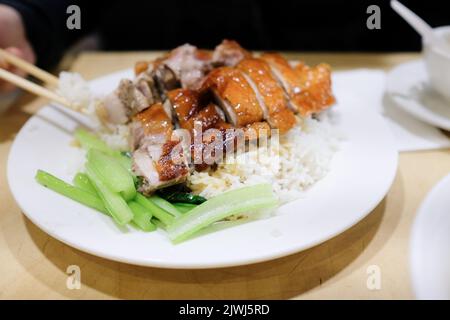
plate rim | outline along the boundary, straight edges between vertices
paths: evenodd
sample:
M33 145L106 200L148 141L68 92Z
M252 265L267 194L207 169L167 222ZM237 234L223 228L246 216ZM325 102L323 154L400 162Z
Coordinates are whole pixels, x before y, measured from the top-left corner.
M410 275L414 295L419 299L436 299L436 297L431 297L424 288L423 279L420 275L422 272L422 258L423 253L415 249L419 243L423 243L423 239L420 235L420 231L423 227L422 226L424 220L427 215L426 211L434 201L435 197L443 192L444 186L450 185L450 173L439 180L425 196L416 212L414 220L410 229L411 235L409 246L409 253ZM440 298L442 299L449 299L448 298Z

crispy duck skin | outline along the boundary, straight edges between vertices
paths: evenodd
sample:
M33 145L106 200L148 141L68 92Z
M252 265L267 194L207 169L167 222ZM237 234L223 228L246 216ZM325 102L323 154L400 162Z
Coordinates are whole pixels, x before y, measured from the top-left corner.
M192 126L196 122L201 122L203 130L207 130L212 128L217 129L222 131L233 128L229 123L225 122L224 117L218 107L215 104L211 103L204 108L203 108L195 115L191 124Z
M216 129L220 130L223 142L224 151L229 141L226 130L233 127L224 121L223 116L219 111L217 106L211 103L205 105L199 92L187 89L178 89L169 92L168 97L171 107L180 127L189 131L191 135L191 143L189 148L195 164L195 170L202 171L209 167L207 163L212 163L215 159L204 155L204 150L212 141L208 139L207 134L205 137L205 133L209 129ZM202 134L200 144L195 138L198 133ZM196 123L201 123L201 132L197 132Z
M296 101L296 95L301 92L302 88L302 82L300 76L294 70L289 63L284 57L277 53L265 53L261 55L261 59L262 59L268 63L270 67L272 72L275 77L287 94L289 103L288 106L296 113L301 113L302 115L306 115L302 109L301 105Z
M263 122L257 122L250 124L249 124L244 127L243 128L246 141L247 140L252 140L262 138L263 136L267 136L270 137L271 133L271 129L270 125L266 122L262 121Z
M168 96L174 115L178 120L179 126L190 131L192 141L191 150L193 159L196 159L202 163L196 163L195 168L199 172L209 167L208 163L213 162L210 155L203 155L207 158L198 159L198 154L203 154L203 150L216 140L216 133L212 134L207 129L216 129L220 131L221 140L223 151L232 151L233 146L240 136L246 141L259 139L263 136L271 136L270 127L267 122L256 122L248 124L240 128L235 128L224 121L223 116L216 105L202 101L203 98L199 92L186 89L178 89L169 92ZM200 145L194 145L196 131L195 124L196 122L201 124L202 130L202 139ZM215 159L220 161L223 159Z
M280 133L285 133L294 126L296 121L293 112L288 108L285 93L277 81L272 74L270 67L263 59L252 58L242 60L236 67L241 70L249 77L251 82L255 84L255 91L259 99L264 112L264 117L273 129L274 128L279 129Z
M156 103L142 112L136 115L133 120L138 123L142 128L145 136L162 135L166 140L170 138L172 134L173 130L172 122L171 118L161 103Z
M218 109L219 109L215 104L202 102L202 97L199 92L186 89L176 89L168 93L169 100L175 116L178 120L180 128L186 129L193 133L195 121L201 123L203 132L212 128L220 130L224 135L226 130L233 129L242 129L247 140L259 138L259 131L264 130L263 134L270 135L270 127L268 123L263 121L251 123L239 128L235 128L230 124L224 121L224 117ZM233 134L229 130L228 135ZM232 137L228 136L226 140L228 140Z
M142 73L146 71L149 67L151 63L147 61L139 61L135 63L134 70L135 76L137 76Z
M203 131L213 128L221 130L232 128L232 126L224 121L223 116L219 111L217 106L211 103L205 103L199 93L199 92L187 89L176 89L168 93L168 97L179 125L182 128L190 131L194 130L195 122L200 122L202 126Z
M176 119L175 119L178 123L181 128L189 130L193 130L193 119L200 109L200 97L198 92L193 90L185 89L175 89L167 93L167 96Z
M185 182L189 174L189 168L186 163L178 163L173 161L172 157L175 149L179 154L180 158L184 156L180 147L178 150L173 148L179 147L179 143L175 141L169 141L156 146L152 145L136 150L133 154L133 170L138 176L143 178L141 184L138 188L138 191L146 195L148 195L159 189L176 184Z
M236 127L242 127L248 124L261 121L263 120L263 112L253 89L241 71L230 67L220 67L210 72L204 82L200 92L206 92L211 90L214 94L219 105L225 113L229 122Z
M232 66L230 67L236 66L242 59L249 58L253 55L250 52L242 48L236 41L224 39L215 49L212 55L212 63L216 66Z
M297 96L297 101L302 107L302 108L307 110L307 113L317 113L333 105L336 101L332 92L331 67L327 64L320 64L311 68L300 62L295 68L295 72L301 77L302 85L302 91Z
M134 117L131 127L131 135L134 140L133 145L136 149L133 153L133 171L139 176L143 178L143 182L138 191L148 194L157 189L185 181L189 173L189 168L179 141L171 140L173 131L172 121L170 116L164 108L162 103L157 103Z
M135 150L146 143L161 143L171 139L173 131L173 127L170 115L161 103L157 103L133 117L133 119L129 126L130 126L130 143L132 150Z
M179 147L179 141L168 140L164 143L162 147L162 152L156 163L156 170L159 174L160 180L165 186L171 185L185 180L189 173L189 169L186 162L178 163L173 160L173 153L178 145ZM179 148L178 153L178 157L184 157L182 148Z

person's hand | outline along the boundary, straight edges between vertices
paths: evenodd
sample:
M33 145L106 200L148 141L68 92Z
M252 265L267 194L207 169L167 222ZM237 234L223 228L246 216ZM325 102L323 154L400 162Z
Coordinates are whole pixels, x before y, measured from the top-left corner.
M24 26L20 14L14 9L8 6L0 4L0 48L4 49L9 52L31 63L35 63L36 58L32 48L26 37ZM0 58L0 67L22 76L26 75L22 71L10 66ZM10 84L0 80L0 93L10 91L14 89L14 86Z

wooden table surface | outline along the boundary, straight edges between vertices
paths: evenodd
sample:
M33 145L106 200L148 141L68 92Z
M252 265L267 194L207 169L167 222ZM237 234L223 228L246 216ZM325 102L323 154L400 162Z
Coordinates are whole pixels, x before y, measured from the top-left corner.
M13 199L6 180L6 170L8 153L15 136L26 121L46 102L24 94L7 113L0 116L0 298L17 298L58 299L71 298L94 299L114 298L149 299L190 298L195 299L247 298L260 299L284 299L288 298L313 299L331 299L335 298L352 299L408 299L413 298L409 273L408 252L411 226L419 205L429 190L450 171L450 150L400 153L398 172L394 183L386 197L371 214L355 226L338 236L320 245L294 255L268 262L247 266L206 270L169 270L139 267L106 260L76 250L52 238L39 229L24 216ZM328 62L337 70L363 67L388 69L399 63L418 58L418 54L290 54L291 58L303 58L307 63ZM135 60L152 57L150 53L88 53L78 57L71 66L72 70L82 73L87 79L132 66ZM68 278L67 269L71 265L79 265L81 272L81 289L71 291L66 284ZM382 287L378 290L368 290L367 283L370 266L379 266Z

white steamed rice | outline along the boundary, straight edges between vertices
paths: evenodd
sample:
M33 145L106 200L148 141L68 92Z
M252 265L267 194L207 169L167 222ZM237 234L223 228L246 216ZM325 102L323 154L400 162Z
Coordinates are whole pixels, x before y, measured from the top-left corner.
M88 84L78 73L66 72L61 72L59 76L59 84L57 92L67 100L75 106L81 110L86 110L93 111L93 102L92 104L93 97Z
M326 175L329 170L331 161L339 146L341 135L332 124L331 116L328 114L321 117L320 121L312 118L298 120L298 125L280 138L279 157L273 157L262 149L253 150L238 156L235 163L227 164L220 164L217 169L204 172L194 172L189 179L189 183L193 191L207 198L215 196L224 192L242 187L264 182L270 183L275 193L283 203L299 198L311 186Z
M124 151L129 149L129 145L128 141L129 135L129 128L125 125L117 125L105 127L101 123L97 116L96 107L100 100L91 91L87 82L78 73L66 72L60 72L59 81L58 93L64 97L70 102L85 113L92 120L92 124L102 140L104 140L111 148Z

